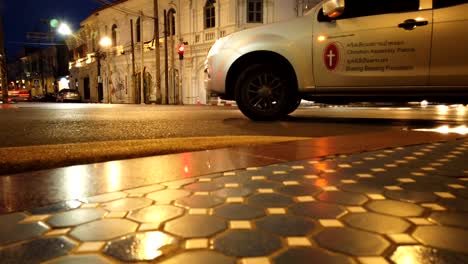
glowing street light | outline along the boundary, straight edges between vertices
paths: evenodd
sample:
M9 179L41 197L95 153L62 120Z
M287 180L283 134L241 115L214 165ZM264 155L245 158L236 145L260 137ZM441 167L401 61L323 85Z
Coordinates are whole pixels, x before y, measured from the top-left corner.
M105 36L104 38L103 36L99 42L99 45L103 47L110 47L112 45L112 41L109 37Z
M71 28L65 23L61 23L58 28L57 30L58 32L59 33L63 35L71 35L72 33Z

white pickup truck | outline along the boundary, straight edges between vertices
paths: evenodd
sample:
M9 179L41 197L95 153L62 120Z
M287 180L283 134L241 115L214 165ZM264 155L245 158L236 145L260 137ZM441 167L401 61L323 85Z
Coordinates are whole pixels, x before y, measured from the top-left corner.
M207 57L205 70L207 90L226 99L235 100L243 114L254 120L275 120L295 111L303 99L326 103L343 103L365 101L400 101L427 100L441 102L457 102L464 103L468 101L468 0L327 0L319 4L302 17L284 22L270 24L237 32L220 39L211 48Z

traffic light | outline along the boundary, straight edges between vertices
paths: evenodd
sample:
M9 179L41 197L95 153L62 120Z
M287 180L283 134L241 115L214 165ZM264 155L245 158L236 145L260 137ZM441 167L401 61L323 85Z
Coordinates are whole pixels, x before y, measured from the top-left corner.
M180 44L178 48L179 60L183 60L184 56L185 48L184 44Z

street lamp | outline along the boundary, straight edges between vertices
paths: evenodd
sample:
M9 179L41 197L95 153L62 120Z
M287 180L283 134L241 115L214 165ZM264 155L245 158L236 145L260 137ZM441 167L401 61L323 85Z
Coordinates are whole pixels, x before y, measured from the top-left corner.
M108 36L104 36L104 38L103 36L99 42L99 45L105 48L110 47L112 45L112 41Z
M68 25L69 24L63 23L61 23L58 27L57 32L62 35L70 35L72 34L72 30L71 29Z

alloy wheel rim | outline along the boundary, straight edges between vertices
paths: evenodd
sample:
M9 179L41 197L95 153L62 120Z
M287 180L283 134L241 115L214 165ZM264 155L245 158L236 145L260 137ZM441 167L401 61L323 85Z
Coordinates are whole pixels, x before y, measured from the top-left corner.
M280 78L276 77L273 73L269 72L264 72L253 79L248 83L247 92L247 99L250 106L256 110L265 111L273 110L279 107L279 102L284 96L284 86Z

